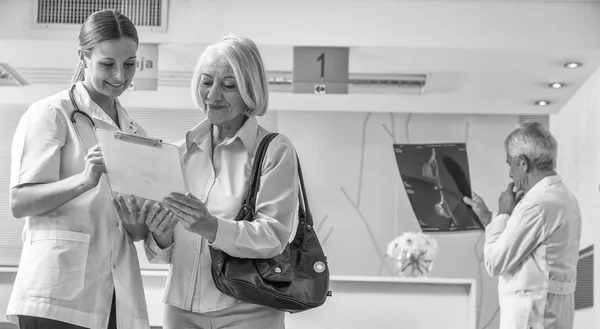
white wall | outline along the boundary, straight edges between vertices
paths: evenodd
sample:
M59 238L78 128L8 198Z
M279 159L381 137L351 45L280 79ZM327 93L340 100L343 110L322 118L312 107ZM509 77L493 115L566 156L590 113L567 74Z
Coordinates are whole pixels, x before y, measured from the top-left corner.
M588 81L564 107L559 113L551 117L551 130L559 142L558 157L558 171L571 190L578 198L582 212L583 222L581 242L581 249L594 244L596 251L600 243L600 224L598 216L600 210L600 71L596 71ZM594 279L595 283L594 292L595 307L576 312L575 328L588 329L592 323L595 328L600 328L600 309L597 305L600 297L600 263L596 258L594 265Z
M509 181L502 141L518 122L518 116L412 115L407 127L408 114L309 112L279 112L279 131L291 138L299 154L308 187L308 195L321 239L327 237L324 246L333 275L393 275L386 267L382 268L382 258L390 240L406 231L420 231L419 226L401 181L393 150L392 143L405 143L408 137L412 143L467 142L472 188L486 200L491 209L497 209L497 197ZM482 267L483 240L480 232L433 234L440 244L441 253L436 261L431 275L436 277L477 278L478 305L481 309L478 328L495 328L497 324L497 281L489 277Z

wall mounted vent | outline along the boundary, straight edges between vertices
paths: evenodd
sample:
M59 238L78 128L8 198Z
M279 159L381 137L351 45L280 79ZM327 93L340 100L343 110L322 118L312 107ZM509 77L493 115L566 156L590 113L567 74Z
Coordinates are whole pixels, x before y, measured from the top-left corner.
M579 259L577 267L577 278L575 296L574 295L575 303L575 310L578 310L593 307L594 303L593 299L594 289L594 249L592 245L580 251L579 255Z
M428 76L424 74L362 74L350 73L348 83L348 94L413 94L418 95L424 93L428 80ZM274 71L269 71L267 75L270 91L279 92L292 92L293 76L292 72Z
M549 128L549 124L550 116L546 114L547 115L523 115L519 116L519 123L523 123L527 121L536 121L541 123L547 128Z
M428 75L422 74L349 74L349 93L364 93L387 94L409 94L420 95L425 93L426 87L429 79Z
M81 25L91 13L104 9L115 9L127 16L137 27L139 32L167 32L167 18L168 0L36 0L34 7L35 11L34 16L34 29L79 29Z

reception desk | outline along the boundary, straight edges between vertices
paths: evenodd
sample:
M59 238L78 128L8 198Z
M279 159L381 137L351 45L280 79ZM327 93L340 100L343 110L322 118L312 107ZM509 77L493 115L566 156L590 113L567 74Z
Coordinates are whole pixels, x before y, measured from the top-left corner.
M449 329L476 329L476 279L379 277L373 276L332 276L330 288L333 295L319 308L299 313L286 315L286 329L359 329L371 328L384 329L388 328ZM163 271L144 271L144 282L151 326L159 326L162 322L162 300L165 275Z
M310 329L391 328L406 328L433 329L437 328L476 329L476 292L475 279L421 278L335 276L331 278L332 295L323 306L313 310L287 316L286 329Z
M319 308L295 314L286 314L286 329L359 329L371 328L384 329L388 328L445 329L476 329L476 279L431 278L409 278L366 276L332 276L330 288L333 295ZM163 322L163 306L162 301L167 272L163 270L142 270L150 323L153 328L160 328ZM4 315L17 268L12 268L0 268L0 328L8 328Z

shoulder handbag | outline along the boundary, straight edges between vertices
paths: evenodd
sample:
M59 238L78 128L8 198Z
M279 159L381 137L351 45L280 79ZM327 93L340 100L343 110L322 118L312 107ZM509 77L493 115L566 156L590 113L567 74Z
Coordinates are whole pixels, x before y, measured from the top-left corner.
M312 216L308 204L299 161L297 159L300 184L300 199L299 222L294 240L286 246L282 253L270 259L254 259L233 257L220 250L210 247L210 251L212 260L211 269L213 280L218 290L227 295L242 301L266 306L283 311L294 313L314 308L322 305L330 294L329 287L330 278L327 261L314 229ZM235 221L253 221L255 213L256 195L260 185L261 169L268 144L278 134L272 133L263 138L255 155L248 189L241 208Z

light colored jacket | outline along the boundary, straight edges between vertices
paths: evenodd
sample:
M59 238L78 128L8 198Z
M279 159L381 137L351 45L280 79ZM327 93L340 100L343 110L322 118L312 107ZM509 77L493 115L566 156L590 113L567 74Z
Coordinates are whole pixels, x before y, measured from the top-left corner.
M486 239L484 249L485 266L489 275L499 277L500 329L569 329L573 327L574 311L574 296L581 230L581 215L577 200L569 191L558 175L544 178L529 190L515 208L511 216L505 214L497 215L486 228Z
M191 193L204 202L210 213L218 219L217 234L212 246L236 257L251 258L271 258L281 253L290 239L294 237L298 220L299 201L298 196L299 183L295 150L289 139L281 134L274 138L269 145L261 171L260 185L256 200L256 213L254 221L234 221L241 207L248 183L255 154L262 139L267 135L268 131L259 126L255 117L249 117L234 137L227 139L213 149L211 137L212 124L206 119L187 134L186 139L178 143L182 156L185 176ZM211 260L208 241L199 235L186 230L178 223L174 231L173 243L164 249L160 249L150 233L145 243L148 259L154 263L171 263L164 299L165 303L185 310L202 313L224 309L240 302L219 292L213 282L211 271Z

